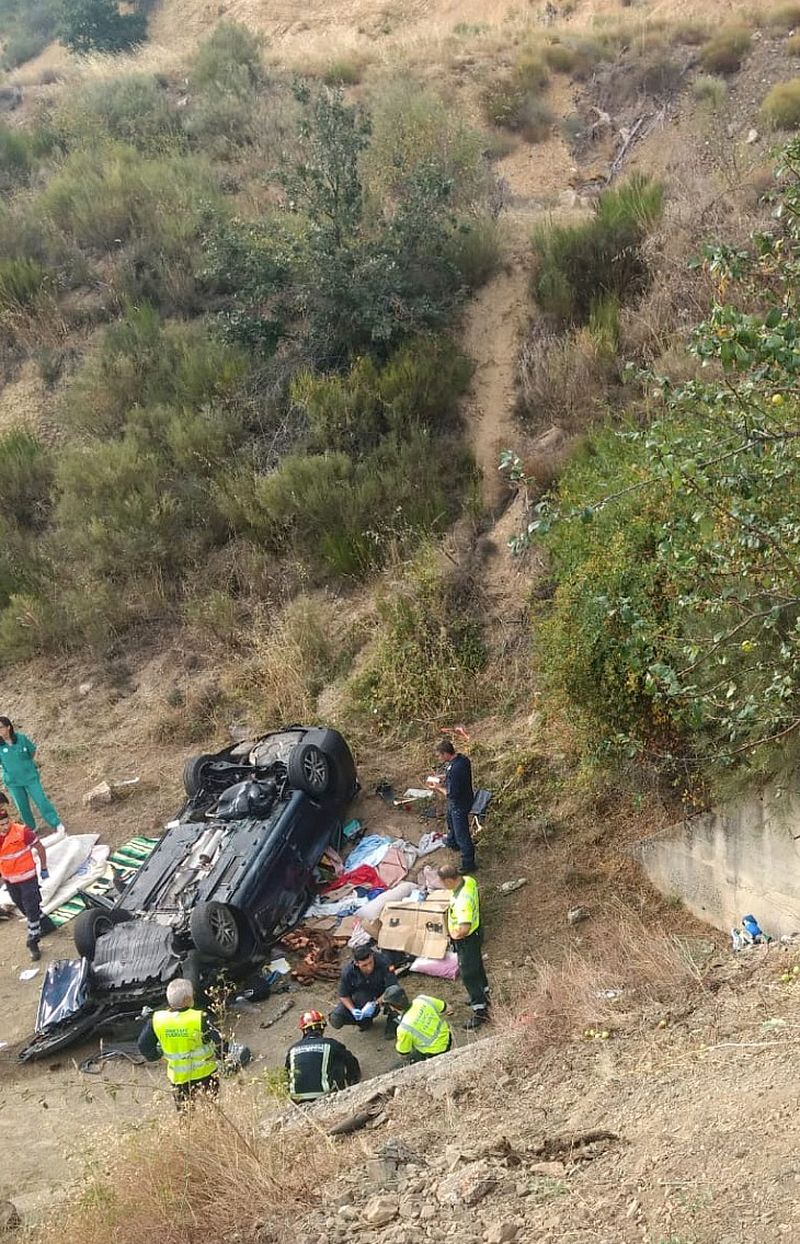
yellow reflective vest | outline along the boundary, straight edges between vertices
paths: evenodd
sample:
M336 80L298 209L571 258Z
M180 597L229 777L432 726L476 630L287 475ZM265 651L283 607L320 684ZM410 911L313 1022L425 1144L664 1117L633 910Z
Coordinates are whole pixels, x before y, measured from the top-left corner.
M153 1030L158 1041L167 1064L167 1074L171 1084L178 1085L204 1079L217 1072L217 1061L213 1045L205 1040L202 1032L205 1012L195 1009L178 1010L162 1010L154 1013L152 1019Z
M469 934L474 933L480 926L480 912L478 888L476 880L470 876L465 876L456 890L452 892L448 913L448 929L451 936L455 934L461 924L469 924Z
M420 994L414 1000L399 1022L397 1030L396 1045L397 1052L403 1056L415 1052L427 1056L431 1056L444 1052L449 1046L451 1037L449 1025L442 1017L446 1005L443 1000Z

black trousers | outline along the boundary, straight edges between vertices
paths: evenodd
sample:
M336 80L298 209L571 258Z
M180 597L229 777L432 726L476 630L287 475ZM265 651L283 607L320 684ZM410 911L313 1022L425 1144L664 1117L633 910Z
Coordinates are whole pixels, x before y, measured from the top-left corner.
M480 926L475 932L462 939L455 940L453 944L456 950L461 978L468 994L471 1007L476 1012L487 1012L489 1004L489 987L481 953L482 931Z
M202 1079L187 1082L173 1086L176 1107L179 1112L184 1111L191 1106L194 1101L203 1099L210 1100L218 1097L220 1086L217 1073L213 1073Z
M5 883L10 897L17 908L25 916L27 923L27 942L28 946L38 942L41 937L41 895L37 876L21 882L14 883L9 881Z
M461 873L470 873L475 865L475 850L469 828L469 818L467 809L452 806L448 803L446 814L446 820L448 831L446 845L452 849L458 849L461 853Z

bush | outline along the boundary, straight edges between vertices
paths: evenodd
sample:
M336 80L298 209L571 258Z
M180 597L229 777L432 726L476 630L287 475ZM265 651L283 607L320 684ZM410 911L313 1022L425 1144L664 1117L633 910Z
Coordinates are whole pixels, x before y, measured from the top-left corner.
M41 441L32 433L25 428L17 427L0 434L0 460L3 464L3 516L21 528L29 530L38 530L44 525L50 509L53 475L53 465L50 453Z
M369 193L382 198L400 195L422 164L453 183L452 201L458 204L477 200L486 193L487 179L482 159L483 138L479 133L465 124L461 112L447 103L434 91L406 79L390 83L375 101L372 112L370 141L363 158L364 177Z
M152 307L146 305L133 309L106 330L97 348L89 354L65 394L64 415L71 430L104 438L123 432L131 409L170 406L186 412L226 400L236 389L247 368L243 353L210 337L201 323L164 323Z
M789 55L794 56L800 56L800 33L792 35L787 41L786 45L786 49Z
M765 24L772 29L781 30L791 30L800 26L800 4L794 3L787 3L768 11L765 15Z
M480 216L467 218L459 226L452 239L450 250L452 261L460 273L466 286L471 290L477 290L496 273L502 261L503 251L501 232L496 219L484 214Z
M534 432L541 432L555 423L571 434L581 433L607 411L609 392L618 374L616 362L588 328L580 328L566 335L549 333L536 323L520 351L518 379L520 416Z
M468 360L447 338L415 340L402 348L380 369L368 358L357 359L347 376L301 374L292 385L292 399L309 424L313 448L344 451L353 456L368 454L387 434L406 435L417 425L442 428L455 411L459 396L465 391L472 373Z
M713 110L718 111L724 104L727 98L728 89L724 79L713 75L701 75L696 80L693 86L693 96L698 102L707 103Z
M62 0L61 21L61 42L75 54L85 54L93 51L106 52L125 52L146 38L146 15L140 10L123 13L119 10L116 0Z
M197 95L185 113L183 125L185 132L196 148L212 158L220 159L235 158L242 148L256 142L255 114L254 101L250 98L237 93L221 91L213 92Z
M547 66L554 72L569 74L574 70L578 61L578 55L574 47L558 41L546 44L542 50L542 55Z
M321 75L323 82L332 86L351 86L361 83L367 63L365 57L355 54L347 56L341 56L327 63Z
M90 85L70 97L54 120L55 127L69 147L83 146L92 148L109 137L149 155L156 155L172 148L181 141L180 116L171 104L167 93L150 74L127 74L120 77Z
M672 28L671 39L672 44L685 44L691 46L700 46L708 41L709 35L709 28L707 23L691 20L677 22Z
M263 64L261 52L261 40L244 25L226 20L218 25L208 39L201 44L192 62L190 70L190 84L195 91L222 91L240 93L247 93L259 86L263 79Z
M752 43L750 31L743 25L732 25L723 28L710 38L701 51L701 64L709 73L729 75L738 71L745 56L749 53Z
M49 44L50 39L47 35L27 29L23 29L15 32L6 42L3 50L2 61L3 67L9 71L37 57Z
M40 295L45 285L46 275L44 268L34 259L0 259L0 308L3 312L16 311L32 306Z
M800 79L794 79L790 81L776 84L768 93L763 102L761 108L762 117L767 124L776 129L793 130L800 127Z
M440 557L432 546L424 547L379 604L379 627L374 643L362 670L350 685L351 706L371 727L386 735L405 736L419 732L428 734L448 716L468 716L477 701L479 675L485 663L485 650L475 609L475 592L473 582L442 570Z
M547 87L549 80L548 68L545 59L538 51L527 50L519 56L513 70L513 77L515 81L524 91L539 94Z
M628 183L615 190L608 190L600 197L593 220L572 226L546 226L535 231L534 244L540 256L535 283L536 297L544 309L564 321L587 322L597 300L612 295L620 300L632 298L646 286L648 278L647 263L641 251L641 244L648 230L662 212L663 188L661 184L635 173Z

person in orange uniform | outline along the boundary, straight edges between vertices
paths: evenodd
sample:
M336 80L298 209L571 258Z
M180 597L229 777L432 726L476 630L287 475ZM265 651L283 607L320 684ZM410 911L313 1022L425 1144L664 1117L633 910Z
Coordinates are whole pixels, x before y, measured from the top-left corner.
M41 936L41 894L34 855L39 856L41 880L48 878L46 853L34 830L10 819L7 797L0 792L0 876L13 902L27 920L27 947L32 960L37 961L41 958L39 943Z

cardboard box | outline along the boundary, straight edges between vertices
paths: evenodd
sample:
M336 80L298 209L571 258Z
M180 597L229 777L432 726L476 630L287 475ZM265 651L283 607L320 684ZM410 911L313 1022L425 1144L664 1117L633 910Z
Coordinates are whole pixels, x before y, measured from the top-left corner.
M405 952L416 957L443 959L449 948L449 938L447 926L447 915L450 899L449 891L438 891L431 894L424 902L414 903L403 902L386 904L381 915L381 926L378 942L379 948Z

